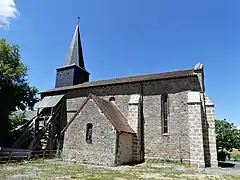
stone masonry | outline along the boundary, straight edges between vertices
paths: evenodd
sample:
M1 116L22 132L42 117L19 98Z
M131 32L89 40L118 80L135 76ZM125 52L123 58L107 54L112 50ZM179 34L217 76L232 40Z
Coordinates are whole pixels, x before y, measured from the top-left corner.
M208 134L212 134L212 139L209 135L209 150L204 149L205 145L207 141L203 140L203 130L206 128L201 125L205 108L208 115L205 115L208 122L212 122L214 117L213 110L208 110L208 106L204 107L201 102L200 95L203 91L201 82L197 77L188 77L172 79L149 81L100 86L95 86L88 88L75 89L65 91L66 102L67 106L67 119L69 120L87 96L91 93L106 100L114 97L116 106L128 120L129 125L136 131L136 135L133 139L132 152L132 161L137 161L148 160L189 162L197 167L201 167L205 166L205 159L211 158L211 164L216 164L216 153L212 155L215 152L214 147L214 132L209 127ZM82 148L80 145L71 151L72 145L78 138L81 145L80 136L73 135L78 131L72 126L65 135L63 155L68 151L67 156L73 159L79 155L85 157L89 150ZM162 94L168 94L169 101L168 120L168 133L162 134L161 105ZM87 120L87 116L98 118L97 111L93 110L89 107L88 113L80 113L83 117L75 119L74 123L79 122L74 126L79 126ZM105 151L95 147L93 155ZM90 162L96 164L99 160L98 158L92 159L90 157ZM105 164L113 164L113 158L111 158L111 163L108 159ZM100 124L98 128L106 129L103 131L110 131ZM111 141L114 145L109 145L112 149L112 153L115 147L114 141ZM210 153L211 157L207 157L206 150ZM215 124L209 123L212 129ZM113 157L113 154L109 156Z
M128 122L129 124L133 129L136 133L137 134L133 135L133 161L135 162L139 162L142 160L141 157L141 130L140 107L140 95L138 94L134 94L130 96L130 99L128 105L129 110L128 111Z
M93 95L78 115L65 132L62 155L66 159L96 164L113 165L125 163L130 163L131 161L140 162L144 160L189 162L195 167L216 166L217 162L216 157L216 139L214 129L214 106L205 95L204 74L203 64L198 63L194 68L162 73L158 73L106 80L102 80L89 82L89 74L84 65L79 27L77 24L69 50L68 57L63 67L57 69L56 88L41 93L42 97L60 94L64 94L66 99L66 116L62 117L62 121L66 122L66 118L68 122L74 114L78 113L77 110L89 95ZM92 131L92 141L86 141L90 137L86 128L87 124L93 126ZM109 102L111 97L115 106Z
M146 160L153 159L163 160L184 161L189 162L189 144L188 129L187 106L187 90L199 90L199 84L192 78L187 78L183 79L155 81L143 83L122 84L113 86L96 87L85 89L70 91L66 92L67 104L68 121L76 110L82 103L89 93L92 93L108 101L110 97L115 97L115 104L122 113L128 118L130 126L137 131L137 128L133 126L139 125L138 131L140 132L140 111L138 103L132 103L131 97L141 95L141 85L143 90L143 111L142 124L144 124L144 143L140 142L135 136L134 142L133 159L134 161L143 160L139 158L140 143L144 144L144 154ZM169 134L161 134L161 93L169 93ZM94 113L89 111L89 115ZM138 157L134 155L138 153ZM136 122L138 119L138 124ZM135 124L132 124L133 121Z
M155 161L169 160L170 161L182 161L189 162L189 149L190 149L189 145L188 126L189 126L188 122L187 111L187 92L179 92L177 93L168 94L169 104L168 129L168 133L164 134L162 133L161 110L161 95L145 96L143 101L144 107L144 115L145 127L144 131L145 139L145 156L146 160Z
M190 148L190 162L193 166L200 167L205 167L204 156L203 142L202 125L202 115L200 93L198 92L188 92L188 112L189 128Z
M101 112L95 103L91 100L89 100L82 111L79 115L68 128L65 134L63 149L62 155L64 159L75 161L84 162L94 164L99 164L112 166L115 165L116 143L116 131L112 125L108 120ZM93 125L92 140L92 144L88 144L85 139L86 135L86 129L87 123L92 123Z
M123 133L125 132L121 133L120 133L117 138L118 138L118 142L117 149L116 165L127 164L131 163L133 159L133 155L132 157L133 151L133 135L128 133Z
M215 126L214 106L214 104L205 94L205 101L206 111L206 115L208 126L208 135L209 143L208 141L209 147L209 148L210 154L209 152L210 158L210 166L212 167L216 167L218 166L217 157L216 141Z

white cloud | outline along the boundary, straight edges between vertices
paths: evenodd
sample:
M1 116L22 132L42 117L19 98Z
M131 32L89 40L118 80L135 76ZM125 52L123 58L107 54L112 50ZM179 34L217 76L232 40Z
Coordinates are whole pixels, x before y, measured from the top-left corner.
M15 0L0 0L0 29L1 27L5 28L9 27L10 23L10 21L14 19L19 15L19 11L17 10Z

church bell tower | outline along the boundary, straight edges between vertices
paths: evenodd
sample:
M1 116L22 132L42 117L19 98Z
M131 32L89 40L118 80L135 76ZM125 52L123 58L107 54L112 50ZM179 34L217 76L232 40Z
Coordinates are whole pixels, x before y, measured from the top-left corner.
M61 87L75 85L90 81L89 80L89 72L85 69L83 55L81 42L79 26L77 23L77 25L72 39L67 57L64 66L57 68L56 82L55 86L56 88Z

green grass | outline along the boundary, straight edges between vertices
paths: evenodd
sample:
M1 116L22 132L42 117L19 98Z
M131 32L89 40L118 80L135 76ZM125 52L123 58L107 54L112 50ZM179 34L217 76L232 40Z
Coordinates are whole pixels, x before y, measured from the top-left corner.
M240 155L239 154L235 155L233 154L231 157L232 160L235 160L240 161Z
M238 149L233 149L232 153L231 154L231 158L232 160L236 160L240 161L240 151L236 150Z
M129 180L160 179L169 179L192 180L202 179L207 180L224 179L229 180L227 179L235 180L240 179L240 175L212 175L206 174L202 172L198 172L186 167L184 170L180 170L174 169L177 164L155 164L145 163L134 166L112 167L104 167L98 166L98 167L85 164L80 165L72 163L57 162L51 161L45 161L37 160L30 163L14 164L5 164L0 167L0 180L5 179L40 179L44 180L51 179L76 179L83 180L87 179L104 180Z

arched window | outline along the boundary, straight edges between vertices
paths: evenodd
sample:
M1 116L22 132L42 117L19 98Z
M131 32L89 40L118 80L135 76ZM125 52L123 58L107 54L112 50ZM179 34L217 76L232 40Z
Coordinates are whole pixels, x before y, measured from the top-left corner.
M167 94L163 94L161 98L161 112L162 128L162 133L168 133L168 115L169 109L168 100L168 96Z
M110 97L109 100L111 102L114 104L115 104L115 98L114 97Z
M86 142L90 144L92 143L92 130L93 126L92 123L88 123L86 129Z

